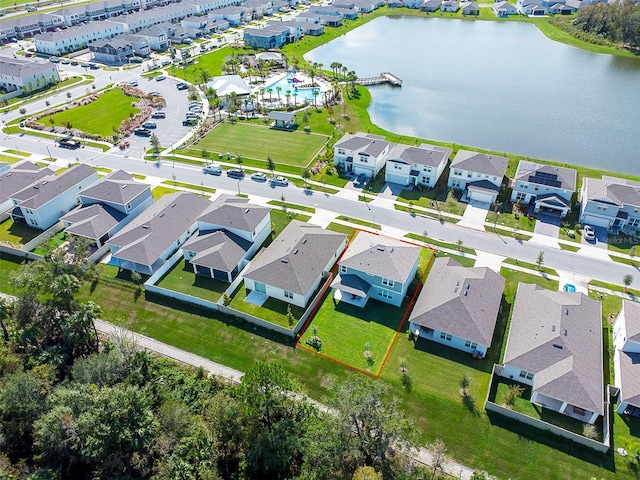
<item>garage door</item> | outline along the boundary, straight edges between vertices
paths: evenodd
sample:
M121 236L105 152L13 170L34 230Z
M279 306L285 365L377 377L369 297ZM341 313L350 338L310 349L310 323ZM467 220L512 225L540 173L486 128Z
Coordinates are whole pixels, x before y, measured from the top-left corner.
M599 217L591 215L585 215L585 216L582 223L585 224L597 227L601 227L608 228L608 227L610 223L608 219L606 219Z
M489 193L481 192L474 190L470 189L468 192L469 200L474 200L478 202L491 203L495 200L495 196Z
M405 176L403 175L395 174L388 172L387 172L385 176L385 181L388 182L407 186L407 180Z

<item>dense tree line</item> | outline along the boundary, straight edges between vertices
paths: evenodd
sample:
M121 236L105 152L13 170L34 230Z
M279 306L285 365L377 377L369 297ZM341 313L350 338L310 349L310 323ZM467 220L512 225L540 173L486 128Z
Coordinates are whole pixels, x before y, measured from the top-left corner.
M595 3L584 7L579 10L575 19L574 25L591 34L603 37L612 42L621 44L625 47L636 48L640 47L640 3L633 4L628 0L624 2L608 3Z
M82 282L90 281L94 273L73 253L49 253L44 261L29 264L12 279L21 293L16 303L2 302L0 356L0 479L174 479L179 480L250 479L295 479L299 480L431 478L430 473L412 466L400 452L413 446L412 424L401 415L384 384L356 374L345 381L332 381L327 411L291 394L300 388L280 365L270 362L258 363L247 372L237 387L137 349L125 337L99 341L92 320L101 313L97 305L78 303L74 296Z

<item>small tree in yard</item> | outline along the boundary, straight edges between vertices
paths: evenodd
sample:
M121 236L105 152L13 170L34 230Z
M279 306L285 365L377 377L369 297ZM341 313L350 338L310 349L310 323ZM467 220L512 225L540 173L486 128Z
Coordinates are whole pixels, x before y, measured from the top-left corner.
M524 391L523 387L517 384L512 384L509 388L505 398L505 402L508 407L512 407L517 399L521 397Z
M24 115L26 112L26 108L23 107L19 109L19 113L22 115Z
M587 423L583 424L582 434L584 437L595 440L598 438L599 434L597 427L595 425Z
M296 319L292 312L291 306L290 303L287 307L287 311L286 315L288 323L289 326L293 326L296 320Z
M272 177L274 176L274 172L276 168L275 163L271 157L269 156L267 156L266 165L267 169L271 172Z
M224 293L223 296L223 304L224 306L228 306L231 302L232 300L230 296L226 293Z
M135 284L139 286L141 284L142 278L141 274L140 273L136 271L132 271L131 276L131 281Z
M633 276L630 274L626 274L623 278L623 283L625 288L625 292L628 291L629 287L630 287L634 280Z
M469 374L465 372L462 377L460 381L460 392L464 397L468 396L468 391L471 381Z
M159 152L161 148L160 140L156 134L153 134L150 139L151 145L154 151L154 153L159 153Z
M544 252L542 251L541 250L538 254L536 261L537 268L539 271L541 270L544 263Z
M462 239L458 239L456 242L458 252L459 251L460 251L463 245L463 241Z
M363 354L367 360L368 363L371 364L373 363L373 354L370 349L371 347L370 342L366 342L364 347L364 351Z
M305 168L302 173L302 178L304 179L305 183L305 187L308 187L308 180L310 179L311 175L311 174L308 168Z

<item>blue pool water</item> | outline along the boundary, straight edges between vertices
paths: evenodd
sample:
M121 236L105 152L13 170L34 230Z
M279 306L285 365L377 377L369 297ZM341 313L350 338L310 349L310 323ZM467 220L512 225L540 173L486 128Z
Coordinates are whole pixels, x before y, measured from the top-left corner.
M267 98L269 90L272 90L272 97L277 99L277 87L281 87L280 95L282 99L289 90L291 93L291 98L290 100L293 104L293 97L294 93L297 93L297 100L306 100L313 101L314 97L313 92L316 91L320 92L319 88L297 88L294 83L289 83L286 77L284 78L265 86L265 98Z

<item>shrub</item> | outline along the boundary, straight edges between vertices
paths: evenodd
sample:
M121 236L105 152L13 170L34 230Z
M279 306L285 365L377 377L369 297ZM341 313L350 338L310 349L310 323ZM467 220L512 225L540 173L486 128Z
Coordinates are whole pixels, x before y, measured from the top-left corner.
M599 432L596 426L592 424L585 423L583 426L582 435L587 438L595 440L599 437Z
M521 397L524 392L524 387L517 384L512 384L509 389L505 398L505 402L508 407L512 407L514 404L516 399Z

